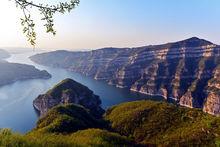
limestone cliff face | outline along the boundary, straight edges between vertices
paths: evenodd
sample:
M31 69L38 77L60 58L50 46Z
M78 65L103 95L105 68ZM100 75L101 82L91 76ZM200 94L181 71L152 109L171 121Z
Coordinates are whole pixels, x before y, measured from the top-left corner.
M220 116L220 112L219 114L220 108L220 99L219 97L220 95L215 93L210 93L208 96L204 106L203 111L211 114L214 115Z
M57 105L62 104L69 104L73 103L75 104L79 104L90 110L91 113L96 117L101 117L104 112L100 105L101 105L101 101L97 95L96 95L90 90L85 86L71 79L65 79L54 87L44 94L38 96L33 102L35 109L39 111L41 116L42 116L48 112L48 110Z
M208 81L207 91L208 95L205 102L203 110L206 112L207 112L214 115L220 116L220 67L219 65L214 69L213 73L213 77L212 79Z
M32 60L40 64L55 67L64 68L74 72L78 72L87 76L90 76L98 80L104 80L110 84L123 88L128 88L131 90L147 94L156 95L160 95L167 99L175 100L181 105L189 107L204 108L204 111L213 114L213 109L208 107L212 107L211 102L217 104L220 97L218 92L220 87L218 80L219 72L218 67L220 64L220 46L214 44L208 41L194 37L189 39L178 42L165 44L161 45L140 47L138 48L106 48L92 51L82 52L77 52L59 51L41 54L31 57ZM220 114L220 109L217 109L214 114ZM215 96L212 95L213 92Z

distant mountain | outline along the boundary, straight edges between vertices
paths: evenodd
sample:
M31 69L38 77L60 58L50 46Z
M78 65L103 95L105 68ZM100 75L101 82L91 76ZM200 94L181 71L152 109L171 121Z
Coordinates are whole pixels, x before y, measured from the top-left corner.
M35 99L33 103L35 108L40 112L41 116L43 116L47 113L49 109L53 108L55 106L62 104L78 104L83 106L91 112L91 114L97 118L99 118L103 115L104 111L101 107L101 101L99 97L100 96L95 95L89 88L71 79L65 79L46 92L45 94L41 95L40 95Z
M0 49L0 59L4 59L10 57L10 53L9 53L6 51L2 49Z
M46 71L45 70L41 71L37 69L33 66L22 64L13 63L9 63L5 61L0 61L0 86L7 85L5 84L10 84L17 81L32 79L46 79L51 78L51 75Z
M160 95L169 100L174 100L178 103L183 106L201 108L206 112L216 115L220 115L220 46L217 45L203 39L194 37L181 41L159 45L155 45L133 48L106 48L84 52L80 52L58 51L40 54L31 57L31 60L37 63L48 66L63 68L67 69L67 70L80 73L98 80L103 80L110 84L123 88L129 88L130 90L152 95Z

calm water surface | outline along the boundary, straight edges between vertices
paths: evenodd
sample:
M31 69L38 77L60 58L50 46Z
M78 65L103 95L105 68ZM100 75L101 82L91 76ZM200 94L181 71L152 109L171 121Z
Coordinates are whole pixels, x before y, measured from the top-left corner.
M108 85L101 81L97 81L91 78L83 76L79 74L67 71L63 69L59 69L42 66L37 64L30 61L28 57L32 55L36 54L36 52L31 52L27 53L14 54L6 61L17 63L23 63L33 65L39 69L43 69L48 71L52 76L52 78L47 80L32 80L20 81L6 86L0 87L0 128L10 128L14 131L16 131L24 133L34 128L36 122L38 118L32 104L33 100L40 94L45 92L54 85L62 80L66 78L71 78L85 85L95 92L95 94L99 95L102 101L102 107L106 109L111 106L123 102L138 100L146 98L146 99L150 99L150 97L142 94L133 93L126 89L120 89L113 86Z

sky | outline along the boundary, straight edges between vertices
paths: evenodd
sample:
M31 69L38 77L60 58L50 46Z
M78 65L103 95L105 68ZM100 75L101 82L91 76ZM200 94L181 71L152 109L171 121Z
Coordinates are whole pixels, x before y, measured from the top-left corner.
M220 0L81 0L80 5L69 14L61 15L59 14L55 16L55 26L57 33L56 37L45 33L45 29L36 10L32 10L32 15L36 22L37 40L36 48L47 49L71 49L75 50L86 49L95 49L105 47L134 47L171 42L181 40L195 36L201 38L206 39L220 45L220 8L219 10ZM20 17L22 17L21 11L15 7L13 0L1 0L0 9L0 16L1 20L0 27L0 48L9 47L31 48L22 32L22 28L20 25ZM60 1L58 0L34 0L37 2L47 2L51 4Z

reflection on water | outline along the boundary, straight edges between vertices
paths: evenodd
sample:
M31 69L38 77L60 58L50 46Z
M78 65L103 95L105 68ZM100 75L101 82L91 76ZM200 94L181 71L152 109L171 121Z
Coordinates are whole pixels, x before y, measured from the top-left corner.
M52 76L52 78L47 80L34 80L20 81L0 88L0 128L11 128L15 131L26 132L34 127L37 119L36 113L32 105L33 100L40 94L45 92L55 84L62 80L66 78L71 78L85 85L95 92L94 93L100 96L102 103L103 109L119 103L128 101L132 101L150 97L141 94L133 93L126 89L120 89L113 86L108 85L101 81L97 81L91 78L82 76L82 75L75 73L69 72L65 70L61 69L57 69L38 65L29 60L28 57L37 53L35 52L28 52L30 53L14 54L6 61L12 62L23 63L33 65L37 68L47 70Z

